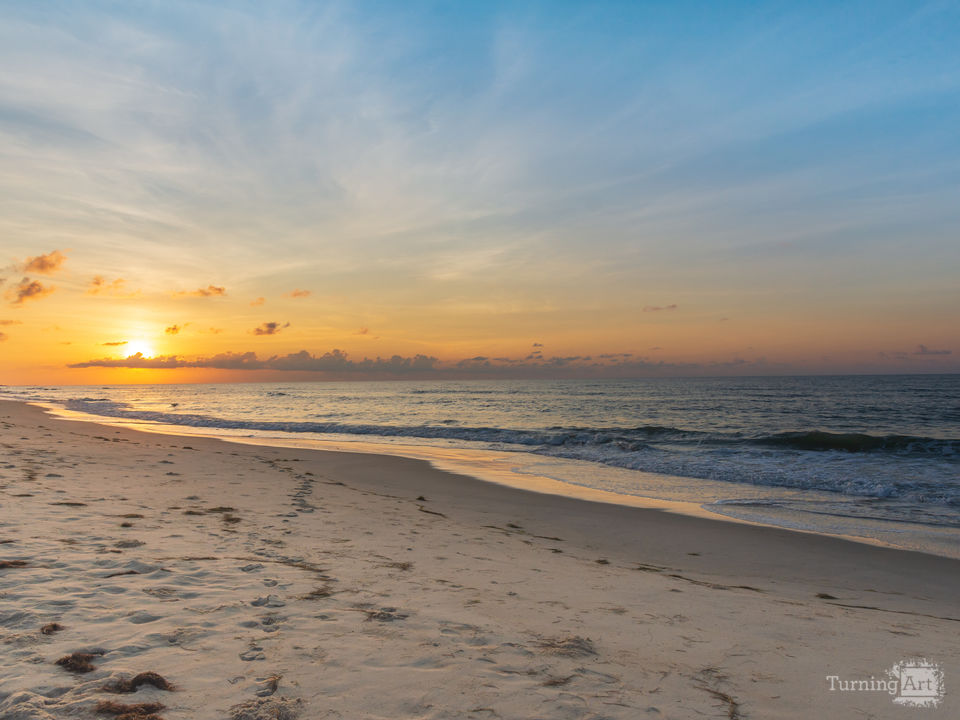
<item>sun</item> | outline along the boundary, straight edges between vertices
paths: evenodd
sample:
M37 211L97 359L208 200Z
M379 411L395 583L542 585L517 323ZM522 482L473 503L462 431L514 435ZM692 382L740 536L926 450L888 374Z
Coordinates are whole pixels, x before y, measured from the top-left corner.
M124 353L129 356L140 354L144 357L154 357L154 350L147 341L137 340L132 340L128 342L124 348Z

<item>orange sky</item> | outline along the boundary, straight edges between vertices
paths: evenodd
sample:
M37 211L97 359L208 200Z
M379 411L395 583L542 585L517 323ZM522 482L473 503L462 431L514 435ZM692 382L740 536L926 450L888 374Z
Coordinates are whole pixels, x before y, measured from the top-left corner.
M906 312L894 296L886 304L868 303L872 316L853 298L840 303L827 295L802 312L790 311L788 294L766 291L763 303L751 297L704 297L692 292L602 292L545 293L550 299L530 306L508 290L488 302L468 278L458 292L475 292L477 300L435 305L415 291L321 289L296 281L283 290L233 278L229 272L211 272L177 283L128 280L125 274L102 276L75 251L52 251L11 260L7 274L0 374L6 384L86 384L144 382L186 382L411 377L600 376L770 374L805 372L949 371L955 369L953 354L944 352L954 330L950 311L936 312L935 299L922 312L924 328L915 321L921 297ZM357 365L361 360L396 356L432 358L419 368ZM289 369L269 360L305 351L299 365ZM347 356L311 366L313 361L336 348ZM458 362L483 357L464 368Z

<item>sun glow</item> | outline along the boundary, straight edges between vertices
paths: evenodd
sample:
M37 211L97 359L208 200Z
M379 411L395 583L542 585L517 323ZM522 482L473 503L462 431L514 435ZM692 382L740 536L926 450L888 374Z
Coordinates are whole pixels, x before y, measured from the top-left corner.
M153 357L155 352L151 345L145 341L139 340L131 340L123 348L123 356L131 356L139 353L144 357Z

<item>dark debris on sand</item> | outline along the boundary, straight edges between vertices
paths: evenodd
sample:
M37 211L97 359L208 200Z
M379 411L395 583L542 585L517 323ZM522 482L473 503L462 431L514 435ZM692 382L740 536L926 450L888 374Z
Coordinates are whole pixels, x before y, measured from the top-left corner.
M543 651L558 655L562 655L570 657L577 657L597 655L597 651L593 643L589 638L585 638L578 636L573 636L566 638L554 638L541 640L538 644Z
M396 608L390 607L386 607L375 610L362 610L367 615L366 620L370 621L391 622L408 618L408 614L399 613Z
M124 704L111 701L100 701L95 708L95 712L99 714L113 715L117 720L162 720L158 713L166 708L163 704L154 702L150 703Z
M250 701L230 707L230 720L297 720L302 702L300 699L292 700L284 698L268 698Z
M151 671L138 674L131 679L123 679L104 685L102 690L113 693L131 693L136 692L142 685L150 685L159 690L172 691L176 688L160 675Z
M52 622L42 626L40 632L44 635L50 635L65 629L64 626L56 622Z
M62 667L69 672L80 674L90 672L97 668L91 663L96 655L102 655L102 653L97 653L75 652L70 655L62 657L57 660L55 664Z
M330 585L326 585L315 589L306 594L299 597L302 600L318 600L329 597L335 593Z

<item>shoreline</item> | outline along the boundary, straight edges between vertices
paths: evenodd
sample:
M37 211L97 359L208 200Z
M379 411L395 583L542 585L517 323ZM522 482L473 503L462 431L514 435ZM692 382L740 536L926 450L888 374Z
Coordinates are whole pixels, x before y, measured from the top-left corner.
M207 428L105 417L67 409L52 403L13 400L37 407L60 419L181 437L198 437L254 446L333 452L358 453L425 460L438 469L515 489L588 501L664 511L722 522L738 523L833 538L870 545L960 560L960 549L951 555L944 539L927 538L926 544L899 544L883 537L781 523L769 517L753 519L707 507L712 505L730 508L722 500L717 503L676 500L595 488L542 475L515 471L510 468L516 456L525 454L510 451L431 446L412 443L380 443L364 440L332 440L248 435L218 434ZM628 471L644 478L655 478L658 483L673 480L685 483L692 479L638 471ZM593 465L581 460L533 456L538 462L551 461L567 464ZM600 465L601 472L617 469Z
M948 684L960 671L952 641L960 619L960 561L808 533L538 493L456 475L411 458L250 445L62 420L25 403L2 401L0 411L8 462L1 470L3 558L28 564L0 571L0 615L6 643L17 649L0 667L0 707L5 717L42 718L46 706L83 712L97 700L97 685L54 667L55 657L84 648L105 651L92 678L99 683L149 669L174 678L177 694L147 688L136 695L166 703L165 718L221 717L242 703L312 708L304 717L493 717L483 707L503 717L685 717L694 711L720 718L733 708L745 716L794 718L818 708L822 717L844 717L856 710L882 717L899 716L887 696L830 693L823 677L878 673L905 657L926 656L943 664ZM40 622L61 622L68 630L49 637L37 633ZM285 678L270 693L258 694L274 670ZM381 698L362 689L382 684Z

